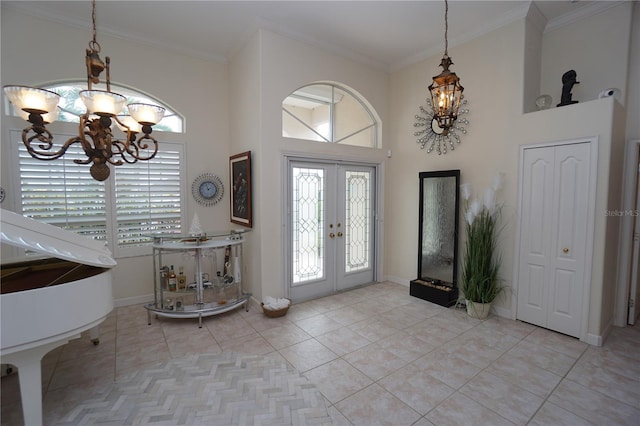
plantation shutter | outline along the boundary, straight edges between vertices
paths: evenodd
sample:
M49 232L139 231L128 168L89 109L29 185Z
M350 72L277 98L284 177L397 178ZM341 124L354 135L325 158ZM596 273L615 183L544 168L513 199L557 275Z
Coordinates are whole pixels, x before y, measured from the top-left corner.
M181 183L180 172L183 149L181 144L161 143L157 155L150 161L142 161L132 164L125 164L114 168L115 176L117 238L118 247L130 247L148 243L150 233L181 233Z
M21 190L21 208L24 215L52 225L100 240L106 240L106 204L104 183L96 181L89 175L89 165L73 163L74 159L86 160L86 156L80 146L76 144L70 147L62 158L50 161L45 161L32 158L21 141L21 132L12 131L11 141L19 147L20 184ZM55 138L67 139L71 135L56 135Z

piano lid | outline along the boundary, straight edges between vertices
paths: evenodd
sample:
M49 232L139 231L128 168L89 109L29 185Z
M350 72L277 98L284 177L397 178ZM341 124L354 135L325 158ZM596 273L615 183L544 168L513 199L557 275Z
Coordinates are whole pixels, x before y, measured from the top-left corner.
M37 252L46 255L73 262L100 267L112 267L117 264L110 251L103 242L97 241L27 217L0 208L0 241L13 246Z

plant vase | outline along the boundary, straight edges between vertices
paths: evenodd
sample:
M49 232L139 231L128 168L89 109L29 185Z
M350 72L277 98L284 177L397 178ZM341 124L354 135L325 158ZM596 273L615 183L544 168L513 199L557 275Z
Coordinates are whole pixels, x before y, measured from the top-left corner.
M491 308L491 303L485 303L473 302L467 299L466 303L466 307L467 313L470 317L483 320L487 318Z

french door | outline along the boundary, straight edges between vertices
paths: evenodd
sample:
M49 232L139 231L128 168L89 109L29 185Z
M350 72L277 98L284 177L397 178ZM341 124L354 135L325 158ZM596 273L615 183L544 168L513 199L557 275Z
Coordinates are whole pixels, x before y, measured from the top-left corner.
M354 164L350 165L322 162L290 161L288 165L288 218L287 222L288 254L287 258L289 289L289 297L293 300L304 300L322 296L370 282L374 279L374 255L375 225L374 221L375 167Z

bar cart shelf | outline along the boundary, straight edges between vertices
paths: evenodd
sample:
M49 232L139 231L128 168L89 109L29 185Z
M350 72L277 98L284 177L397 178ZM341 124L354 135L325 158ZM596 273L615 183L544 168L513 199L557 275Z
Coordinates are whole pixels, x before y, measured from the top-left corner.
M150 235L153 239L154 295L154 302L145 305L149 326L151 322L151 316L170 318L198 318L198 326L202 328L202 318L224 313L243 306L248 312L251 293L243 292L241 275L242 265L242 246L244 241L243 230L236 231L210 232L198 236L169 234L158 234ZM181 257L191 259L194 272L194 280L183 288L170 289L166 276L166 269L163 262L163 257L169 257L173 253L180 253L189 255ZM203 255L214 252L215 256L223 256L224 261L219 271L204 272Z

